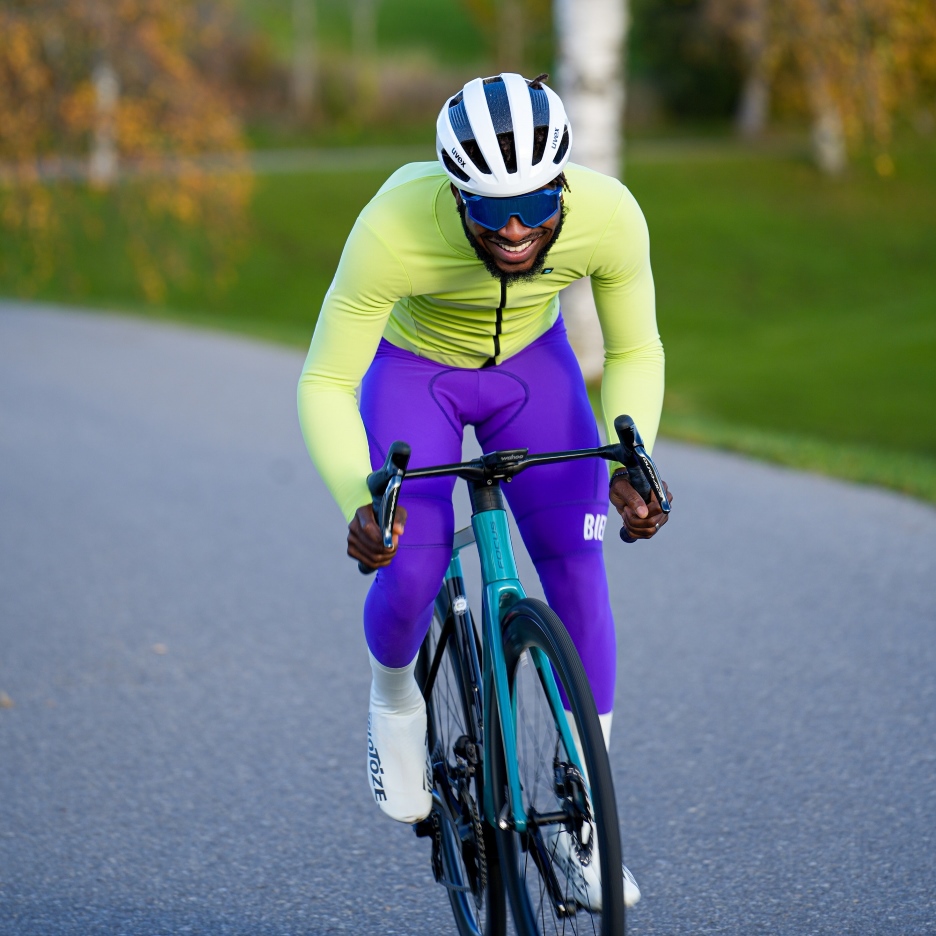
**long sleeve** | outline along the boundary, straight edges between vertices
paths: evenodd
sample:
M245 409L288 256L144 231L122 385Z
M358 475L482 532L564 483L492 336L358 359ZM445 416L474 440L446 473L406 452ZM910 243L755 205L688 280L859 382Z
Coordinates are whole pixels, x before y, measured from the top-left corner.
M634 419L648 450L652 449L658 430L664 391L664 353L656 322L654 286L650 263L648 230L643 214L630 192L625 189L588 265L605 348L605 359L601 398L609 440L615 438L613 421L616 416L626 413Z
M359 219L349 236L334 279L326 295L298 387L299 421L308 450L315 466L349 522L358 508L370 500L365 478L371 469L366 435L355 393L376 351L394 302L411 292L408 274L392 249L363 220Z

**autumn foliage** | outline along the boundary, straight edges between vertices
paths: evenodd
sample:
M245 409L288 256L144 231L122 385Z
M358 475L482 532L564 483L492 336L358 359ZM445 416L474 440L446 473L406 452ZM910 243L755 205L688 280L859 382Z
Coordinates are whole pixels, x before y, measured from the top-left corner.
M749 77L770 84L774 100L800 103L811 113L815 127L824 125L828 133L841 136L841 145L865 141L877 151L877 168L885 175L893 168L889 153L896 121L916 109L932 105L936 99L936 4L931 0L707 0L710 18L734 37L742 51Z
M127 233L126 247L142 291L150 301L162 299L168 281L188 275L186 252L179 244L198 241L210 257L212 273L219 286L230 279L244 233L251 187L240 128L228 92L209 77L211 59L225 41L226 22L221 6L179 0L7 0L0 8L0 223L17 234L26 254L24 289L38 285L67 260L64 226L77 220L92 237L104 213L116 214ZM167 231L187 232L187 237L167 237ZM88 186L102 193L88 197Z

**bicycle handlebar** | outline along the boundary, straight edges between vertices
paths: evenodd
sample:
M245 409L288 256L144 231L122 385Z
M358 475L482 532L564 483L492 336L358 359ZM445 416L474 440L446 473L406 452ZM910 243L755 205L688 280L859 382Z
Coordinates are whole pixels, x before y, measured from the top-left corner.
M372 504L385 547L392 547L392 528L401 485L404 477L421 478L455 475L469 481L492 483L497 480L509 479L531 466L595 457L618 462L627 469L629 482L648 504L654 493L664 513L669 513L671 508L655 464L645 449L636 426L630 416L620 415L613 423L619 442L591 449L529 455L527 449L508 450L489 453L468 462L417 469L407 471L411 450L408 443L397 441L390 446L383 466L368 476L367 484L372 497ZM359 561L358 568L364 575L376 571ZM634 542L621 527L621 539L626 542Z

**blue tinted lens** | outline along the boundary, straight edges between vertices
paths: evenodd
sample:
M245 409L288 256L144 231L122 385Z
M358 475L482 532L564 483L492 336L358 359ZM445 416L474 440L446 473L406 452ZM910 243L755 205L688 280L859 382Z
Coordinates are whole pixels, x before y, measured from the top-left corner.
M499 230L504 227L512 216L516 215L526 227L538 227L555 215L560 207L562 188L558 187L516 196L499 198L476 195L462 192L462 196L466 204L468 214L474 222L489 230Z

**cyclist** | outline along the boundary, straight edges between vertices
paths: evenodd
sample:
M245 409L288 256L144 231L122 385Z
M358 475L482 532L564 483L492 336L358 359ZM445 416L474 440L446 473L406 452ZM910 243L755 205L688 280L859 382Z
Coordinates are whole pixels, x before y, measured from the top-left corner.
M384 549L364 480L397 438L412 445L411 468L460 461L464 426L471 424L484 450L523 448L539 451L592 447L601 443L582 375L567 339L557 293L570 282L590 274L605 347L602 404L609 421L624 411L633 417L649 449L656 435L663 395L664 357L657 329L646 223L634 198L619 181L568 162L573 137L561 99L543 81L507 73L469 82L443 105L437 124L437 162L408 164L392 174L361 213L352 229L321 311L298 388L300 422L311 457L349 523L348 555L378 570L364 604L364 625L373 676L368 723L368 761L372 792L381 810L397 820L415 823L431 811L431 775L426 744L426 708L414 676L416 655L431 620L433 602L451 556L454 529L453 478L420 479L403 486L391 550ZM633 538L651 538L667 520L655 500L647 507L621 471L609 477L599 461L572 461L518 476L504 490L549 602L567 626L588 674L607 742L611 724L615 675L615 633L602 552L608 496ZM640 893L625 871L625 902L634 903Z

